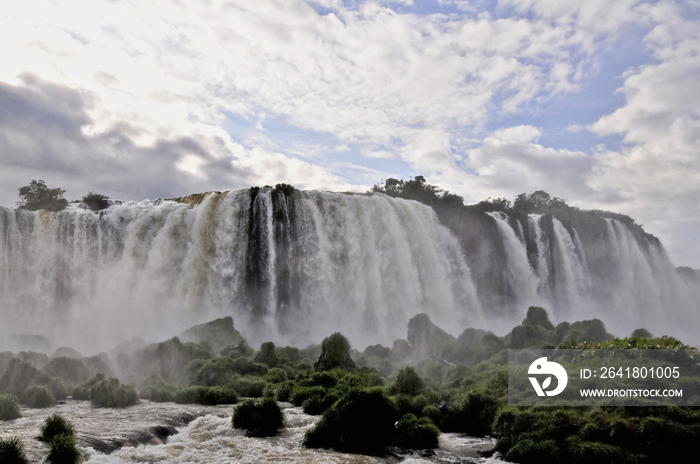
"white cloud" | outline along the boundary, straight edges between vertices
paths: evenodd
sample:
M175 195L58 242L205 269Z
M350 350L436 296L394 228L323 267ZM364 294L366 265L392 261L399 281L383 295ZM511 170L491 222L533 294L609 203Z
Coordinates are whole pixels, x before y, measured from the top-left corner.
M131 198L173 195L191 191L286 182L302 187L360 191L386 175L363 164L390 159L473 201L543 188L583 205L620 209L654 228L670 246L677 246L669 223L698 228L697 188L700 92L699 22L687 16L682 3L627 0L556 1L552 0L501 0L497 12L479 11L480 3L451 2L468 10L467 16L397 14L395 2L353 2L350 8L335 0L304 1L154 2L79 0L56 2L36 0L3 4L0 39L6 45L0 65L0 90L28 113L0 118L0 162L3 168L2 205L15 202L17 177L54 179L78 194L99 189ZM583 92L620 35L644 28L648 35L641 47L649 47L656 60L628 70L620 81L624 104L586 128L596 135L622 137L622 149L598 148L594 155L542 145L549 128L528 119L548 100L567 105L567 96ZM248 132L230 137L224 130L228 115L250 123ZM582 132L590 119L565 123L567 132ZM695 254L700 267L700 249L684 240ZM293 129L287 144L281 124ZM310 6L333 11L323 17Z

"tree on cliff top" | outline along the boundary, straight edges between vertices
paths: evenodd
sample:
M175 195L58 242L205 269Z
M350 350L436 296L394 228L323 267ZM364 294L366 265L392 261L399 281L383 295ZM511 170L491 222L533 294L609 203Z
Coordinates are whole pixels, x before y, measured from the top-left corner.
M19 208L35 211L42 209L50 211L61 211L68 205L68 201L63 196L66 190L59 188L49 188L46 184L44 180L32 180L29 185L22 187L18 189L20 201L17 204Z

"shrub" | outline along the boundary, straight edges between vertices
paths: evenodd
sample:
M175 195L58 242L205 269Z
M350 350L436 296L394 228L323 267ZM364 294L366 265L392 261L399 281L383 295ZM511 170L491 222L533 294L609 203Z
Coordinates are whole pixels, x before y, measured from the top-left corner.
M396 393L409 395L412 396L417 395L425 386L423 379L418 375L413 367L409 366L399 370L393 389Z
M42 385L33 385L26 389L23 395L23 402L33 408L44 408L52 406L56 403L55 397L49 389Z
M336 386L338 382L337 378L330 373L326 372L314 372L310 377L300 382L300 385L305 386L319 386L327 388L332 388Z
M89 400L90 398L89 394L90 388L96 385L102 381L107 377L102 373L98 373L89 380L83 384L79 386L74 388L72 392L72 399L81 400Z
M241 396L258 398L263 397L267 383L265 380L258 378L240 378L233 381L231 385Z
M240 428L246 430L246 436L263 437L276 435L279 429L283 428L284 422L284 418L282 410L276 402L270 398L266 398L255 400L250 399L244 401L234 408L232 422L233 428Z
M155 402L170 402L174 401L178 388L177 386L171 385L161 381L160 382L147 386L139 392L139 397Z
M15 395L0 395L0 420L6 421L16 419L21 417L20 410L17 398Z
M126 407L137 403L138 399L138 395L135 389L128 385L121 385L118 379L113 378L103 380L89 388L88 392L89 398L93 406L98 407Z
M11 437L9 438L0 438L0 462L4 464L28 464L29 462L26 457L24 451L24 447L21 441L16 437Z
M174 395L174 402L181 404L202 404L206 405L229 404L235 404L238 400L238 395L235 389L228 387L214 386L216 387L194 386L177 391Z
M45 459L46 463L51 464L77 464L83 462L83 455L79 448L73 435L66 434L62 434L54 437L49 443L49 451Z
M291 381L287 381L280 384L274 385L274 397L276 401L285 402L290 401L290 397L294 387L294 383Z
M322 387L306 387L297 385L292 388L291 393L288 400L296 406L302 406L303 402L309 398L313 395L321 395L325 393L325 389Z
M401 448L419 449L430 448L438 448L438 442L439 430L430 419L424 417L419 419L414 414L406 414L396 423L393 441L393 444Z
M265 377L266 380L271 383L279 383L283 382L287 380L287 373L281 368L276 367L269 370Z
M48 188L44 180L32 180L29 185L18 189L20 200L18 203L19 208L35 211L40 209L44 209L50 211L62 211L68 204L67 200L62 197L66 190L59 188Z
M317 367L323 370L333 369L338 367L345 368L354 368L355 366L350 356L350 352L351 346L347 338L340 333L336 332L323 340L321 345L322 351Z
M99 211L105 209L109 207L109 197L99 193L89 192L88 194L83 196L81 200L84 203L93 211Z
M339 451L366 454L379 454L390 441L393 435L393 427L398 415L394 404L381 390L352 390L349 395L341 399L329 410L322 417L313 428L306 432L304 445L311 448L331 448Z
M254 359L254 362L266 365L270 367L275 367L278 363L278 359L275 352L275 347L273 342L266 342L261 345L260 353L259 351Z
M73 425L59 414L55 413L46 418L41 428L41 432L40 439L45 442L50 442L55 437L59 435L65 435L74 436L75 433Z
M302 404L303 411L307 414L312 415L318 415L322 414L332 406L340 397L334 392L322 392L319 394L313 394L306 399Z
M42 368L43 371L52 376L69 382L82 383L86 381L90 378L90 371L81 360L62 356L54 358Z

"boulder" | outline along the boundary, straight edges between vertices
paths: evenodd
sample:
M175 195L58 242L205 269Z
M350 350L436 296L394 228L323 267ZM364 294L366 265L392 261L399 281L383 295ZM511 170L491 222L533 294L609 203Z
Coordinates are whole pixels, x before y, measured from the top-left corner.
M194 326L184 332L178 337L181 341L186 342L190 341L196 343L207 342L212 348L214 352L220 352L228 346L241 344L244 340L240 333L234 328L233 319L229 315L206 323Z

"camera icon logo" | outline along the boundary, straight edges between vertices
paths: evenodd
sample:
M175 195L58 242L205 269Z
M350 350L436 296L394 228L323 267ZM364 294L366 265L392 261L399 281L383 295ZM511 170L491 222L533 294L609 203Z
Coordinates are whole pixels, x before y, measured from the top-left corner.
M528 377L538 396L555 396L561 393L565 388L568 382L568 376L566 370L558 363L551 361L547 361L547 357L542 357L535 360L530 366L528 370L528 374L546 374L551 375L545 379L541 385L536 377ZM551 376L557 377L557 387L551 391L546 389L551 385L552 378Z

